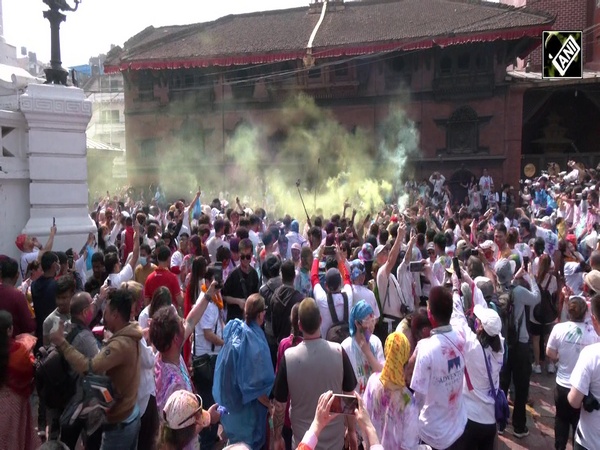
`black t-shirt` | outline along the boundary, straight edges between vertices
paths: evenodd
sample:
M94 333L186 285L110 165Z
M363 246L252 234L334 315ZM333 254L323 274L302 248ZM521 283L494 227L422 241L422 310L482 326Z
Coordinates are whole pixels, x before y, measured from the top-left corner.
M257 271L251 267L249 273L244 273L241 269L241 267L237 267L234 271L231 272L226 281L222 290L222 296L227 296L246 299L251 295L259 292L259 279ZM243 319L244 312L238 305L227 304L227 320L229 321L236 318Z
M56 308L56 291L57 285L54 277L47 277L43 276L32 283L31 290L36 322L36 335L38 338L38 342L41 343L43 336L43 322Z
M287 377L287 371L286 360L285 355L280 361L275 380L273 393L275 400L281 403L286 403L289 395L289 389ZM351 392L355 390L357 383L353 367L344 349L342 349L343 365L343 371L342 388L343 392Z

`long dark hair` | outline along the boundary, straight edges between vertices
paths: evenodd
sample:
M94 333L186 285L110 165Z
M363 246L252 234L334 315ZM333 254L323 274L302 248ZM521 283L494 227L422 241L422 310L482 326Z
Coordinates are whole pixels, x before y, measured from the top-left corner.
M502 348L501 341L499 335L494 336L490 336L481 326L477 331L477 337L479 341L483 348L491 347L492 351L496 353L500 352Z
M202 256L198 256L193 259L192 265L190 283L189 281L188 289L192 297L191 296L192 305L196 300L200 293L200 284L199 286L200 279L204 278L206 273L207 263L206 259Z
M8 331L13 325L13 319L11 314L5 310L1 310L0 313L0 388L4 386L8 375L8 368L10 348L10 336L8 335Z
M298 313L299 307L299 302L293 305L291 312L291 327L293 339L292 340L292 345L296 345L300 342L301 332L299 326L299 317Z
M165 424L162 424L160 431L160 440L159 445L161 450L178 450L182 449L192 441L197 436L196 429L196 425L194 424L182 429L173 430Z

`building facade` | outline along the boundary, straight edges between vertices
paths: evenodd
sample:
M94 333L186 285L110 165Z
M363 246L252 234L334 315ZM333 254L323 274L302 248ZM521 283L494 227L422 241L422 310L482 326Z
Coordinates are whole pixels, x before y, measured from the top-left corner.
M329 110L347 130L361 129L375 133L399 104L419 129L419 154L408 159L406 172L420 179L440 170L455 187L472 174L478 177L486 167L496 180L517 185L520 174L515 161L521 160L524 89L507 76L506 67L518 58L525 58L540 42L541 33L552 26L553 16L536 10L496 4L440 0L373 0L345 3L341 0L314 3L304 8L229 16L210 23L146 29L109 53L105 65L106 72L123 73L128 175L134 185L158 181L161 164L181 141L191 142L198 155L219 155L226 166L225 146L241 123L262 124L264 148L275 151L286 130L281 114L287 98L301 92L313 98L318 106ZM202 157L191 162L202 166Z

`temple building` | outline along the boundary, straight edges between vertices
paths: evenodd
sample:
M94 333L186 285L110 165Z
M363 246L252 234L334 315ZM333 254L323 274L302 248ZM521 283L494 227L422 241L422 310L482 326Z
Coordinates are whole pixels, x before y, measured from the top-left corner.
M540 45L542 32L552 28L554 15L532 8L511 6L495 3L452 0L374 0L352 1L337 0L326 2L315 1L305 7L227 16L211 22L183 26L149 27L109 52L104 71L124 74L128 177L133 184L156 182L160 165L178 141L192 142L199 155L220 154L225 165L224 148L241 123L260 123L266 131L265 147L274 152L286 131L280 117L285 98L300 92L314 98L317 106L328 109L347 130L376 130L399 103L418 128L420 153L408 159L409 171L417 178L428 177L431 172L440 170L455 187L472 173L478 178L485 167L496 180L516 185L521 177L523 104L527 84L518 82L506 72Z

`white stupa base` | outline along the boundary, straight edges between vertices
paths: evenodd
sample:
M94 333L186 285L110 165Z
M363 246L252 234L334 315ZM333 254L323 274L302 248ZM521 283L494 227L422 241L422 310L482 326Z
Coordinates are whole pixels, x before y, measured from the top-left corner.
M96 226L89 216L86 153L86 128L92 113L91 102L85 98L84 92L79 88L51 85L30 85L20 99L20 107L29 125L28 142L29 170L31 182L29 191L30 203L30 217L23 232L37 237L42 244L46 242L55 217L57 229L53 249L63 251L69 248L79 251L85 243L90 232L96 233Z

